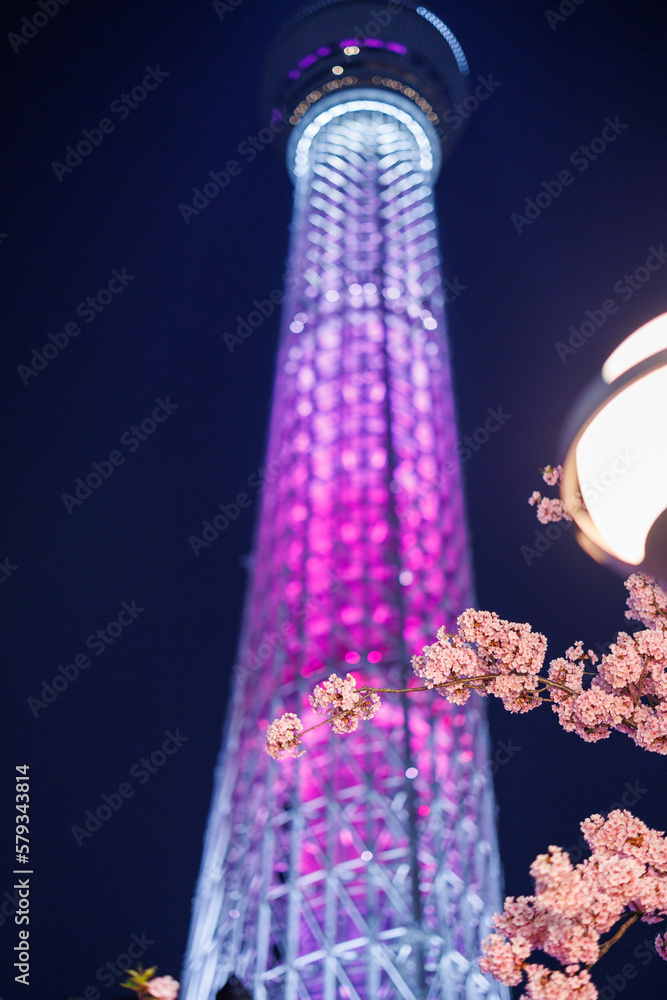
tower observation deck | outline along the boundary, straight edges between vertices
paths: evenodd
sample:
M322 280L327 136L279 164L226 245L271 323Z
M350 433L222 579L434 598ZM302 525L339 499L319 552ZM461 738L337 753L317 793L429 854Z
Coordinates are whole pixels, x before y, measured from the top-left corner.
M361 686L417 686L409 661L443 624L453 631L457 615L474 602L447 342L433 184L458 135L447 132L447 110L466 96L468 65L457 39L435 13L405 0L385 4L322 0L303 9L284 26L269 57L262 97L266 119L288 121L280 136L295 187L286 288L268 445L250 583L185 963L183 1000L212 1000L233 974L257 1000L507 1000L507 990L481 974L476 961L494 909L500 909L500 884L485 718L477 695L460 708L433 693L387 698L376 718L343 737L323 726L305 738L306 755L275 762L264 752L265 729L282 712L296 712L307 727L315 721L307 696L330 673L354 673Z

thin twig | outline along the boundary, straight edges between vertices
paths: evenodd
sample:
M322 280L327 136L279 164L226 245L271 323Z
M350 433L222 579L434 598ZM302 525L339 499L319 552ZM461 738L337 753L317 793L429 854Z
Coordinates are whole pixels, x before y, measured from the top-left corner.
M619 929L614 936L606 941L605 944L601 946L598 958L596 961L599 961L606 953L623 935L627 929L643 916L642 911L637 911L633 913ZM596 963L592 963L586 967L589 969Z
M633 703L635 706L638 704L641 697L641 689L646 673L648 666L648 658L644 661L644 665L637 685L637 689L636 693L633 697Z

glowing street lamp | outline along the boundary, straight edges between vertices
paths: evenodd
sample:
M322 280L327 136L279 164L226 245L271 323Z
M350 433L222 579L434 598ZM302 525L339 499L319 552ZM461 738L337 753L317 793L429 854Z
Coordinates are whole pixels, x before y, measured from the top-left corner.
M590 555L626 575L634 571L645 572L664 582L667 578L667 312L643 325L617 347L604 363L601 373L575 406L566 429L562 452L566 454L561 487L561 498L580 529L579 542Z

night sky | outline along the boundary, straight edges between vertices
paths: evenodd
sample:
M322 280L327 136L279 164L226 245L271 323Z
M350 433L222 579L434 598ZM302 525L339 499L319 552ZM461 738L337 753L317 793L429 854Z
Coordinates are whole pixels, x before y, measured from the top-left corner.
M0 238L5 287L3 318L4 514L0 547L3 652L0 912L1 998L113 1000L122 974L109 971L134 939L140 961L179 978L236 644L257 500L196 556L187 539L242 489L263 463L279 322L277 310L231 353L223 337L283 283L292 186L276 150L246 144L264 126L257 109L261 70L272 36L295 6L287 0L236 0L235 6L178 0L126 4L91 0L6 2L1 13L7 156ZM542 2L456 0L434 6L464 45L473 74L500 83L470 116L467 134L436 185L445 275L459 291L448 313L461 436L470 435L499 407L508 419L464 464L479 606L544 631L553 657L575 640L606 645L624 625L623 581L587 558L568 531L546 545L526 497L541 485L538 468L557 459L560 430L571 405L618 341L666 308L667 265L635 288L626 280L666 243L665 15L656 4L563 2L563 15L547 16ZM625 802L650 826L667 829L666 759L641 751L620 734L594 746L562 731L548 707L518 718L491 704L492 751L504 762L497 767L498 830L508 894L532 892L528 864L551 843L571 848L579 861L579 821ZM14 767L29 764L31 816L30 987L15 984L11 956L19 935L12 913ZM665 1000L667 967L640 943L656 934L642 923L603 959L595 975L604 1000ZM242 166L220 195L186 221L178 208L233 158ZM558 346L610 297L619 306L594 335L566 352ZM567 168L573 179L529 225L511 220ZM80 836L87 814L111 799L115 810L92 835ZM585 154L609 120L616 123L614 137L599 154ZM79 163L66 149L87 138L92 147ZM100 482L88 495L76 484L97 469ZM23 21L46 8L52 12L42 27ZM122 103L146 79L145 99ZM140 764L157 750L158 767Z

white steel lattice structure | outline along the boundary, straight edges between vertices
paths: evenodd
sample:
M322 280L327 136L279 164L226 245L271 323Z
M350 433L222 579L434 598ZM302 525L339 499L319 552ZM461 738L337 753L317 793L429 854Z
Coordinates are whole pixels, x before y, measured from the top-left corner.
M508 993L479 972L476 960L493 911L500 908L499 872L483 710L476 696L462 709L433 694L387 699L376 718L346 737L331 735L326 725L308 736L304 757L274 762L263 751L266 726L285 711L298 712L306 726L315 721L306 696L328 673L352 671L365 685L417 686L408 659L473 601L444 316L444 306L432 188L440 163L440 143L431 121L409 96L389 88L366 88L354 77L344 93L323 93L294 124L287 153L296 188L286 295L266 465L255 485L263 494L250 589L186 958L184 1000L210 1000L234 973L258 1000L464 1000L501 1000Z

